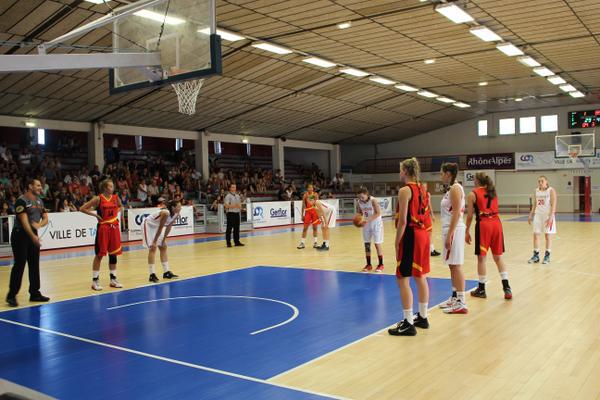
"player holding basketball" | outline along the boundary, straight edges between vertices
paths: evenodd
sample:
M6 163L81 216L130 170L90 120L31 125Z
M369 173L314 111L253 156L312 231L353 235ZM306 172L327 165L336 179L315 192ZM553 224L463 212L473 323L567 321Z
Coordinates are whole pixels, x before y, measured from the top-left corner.
M160 258L163 270L163 279L171 279L179 277L170 271L167 252L167 238L177 217L178 217L181 210L181 203L176 200L170 200L165 207L146 218L142 226L144 247L149 249L148 257L149 279L150 282L158 282L159 280L155 272L155 261L156 249L158 248L160 252Z
M465 296L465 279L462 267L464 260L465 234L465 225L463 219L465 207L465 194L462 185L455 181L458 173L458 165L455 163L444 163L441 168L441 179L447 189L441 201L442 242L444 243L443 258L444 264L449 265L452 285L452 296L448 301L440 306L446 314L468 314Z
M109 255L110 287L119 288L123 288L116 277L116 272L117 256L122 254L120 226L119 225L119 213L122 208L122 204L119 198L114 192L114 184L112 180L107 179L100 182L100 191L102 192L80 207L80 211L86 214L98 219L97 231L95 241L95 257L93 261L93 278L91 288L94 290L99 291L103 289L99 282L100 265L103 257ZM92 212L96 209L96 213Z
M415 326L425 329L429 328L429 323L427 317L429 293L426 277L430 270L429 235L425 226L425 213L426 193L423 187L419 182L419 164L416 158L411 158L403 161L400 166L400 178L406 185L399 190L398 201L399 206L398 223L395 241L397 265L396 275L402 301L404 318L395 327L388 330L389 335L400 336L413 336L417 334ZM416 282L418 291L418 314L413 315L413 294L409 282L411 275Z
M475 189L467 197L467 208L468 212L466 226L466 233L465 237L466 243L471 244L470 228L474 214L476 218L475 233L475 253L478 258L478 269L479 281L478 288L470 293L473 297L487 298L485 287L487 278L486 273L486 252L491 251L501 277L504 294L504 298L508 300L512 299L512 293L508 279L508 272L502 258L504 251L503 228L498 213L498 199L493 180L484 173L480 172L475 175Z
M299 249L304 249L308 229L312 224L313 232L313 247L315 248L319 247L318 242L318 226L321 222L321 220L316 209L316 203L319 198L318 194L314 190L313 184L307 184L307 192L304 193L302 203L303 227L302 238L300 244L296 247Z
M542 263L546 264L550 263L552 235L556 233L556 223L555 219L556 203L556 193L554 189L550 187L547 178L541 175L538 179L538 187L535 191L535 199L530 215L529 213L528 222L531 225L533 221L533 256L529 259L528 263L539 263L540 259L540 247L539 243L541 234L544 232L546 248L544 258Z
M317 200L315 203L315 208L319 217L322 231L323 240L323 244L320 246L317 245L315 248L321 251L329 251L329 229L332 219L335 218L336 212L335 207L321 200Z
M374 242L378 257L378 264L375 270L378 274L384 270L382 246L384 238L384 233L381 209L378 200L370 195L366 188L362 188L358 193L358 212L363 216L362 231L366 260L366 264L362 271L369 272L373 270L371 263L371 241Z

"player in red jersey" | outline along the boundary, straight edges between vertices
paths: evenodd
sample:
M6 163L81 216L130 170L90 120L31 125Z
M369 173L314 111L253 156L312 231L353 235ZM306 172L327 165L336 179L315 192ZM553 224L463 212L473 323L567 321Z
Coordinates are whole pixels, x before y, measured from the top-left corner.
M428 190L428 186L426 182L422 184L426 193L426 200L425 198L426 204L425 209L426 215L425 226L429 233L430 239L430 256L438 256L441 254L435 249L433 241L431 239L432 235L433 223L435 221L435 217L431 208L431 196Z
M395 245L397 265L396 275L402 301L404 318L395 327L388 330L389 335L400 336L413 336L417 334L415 326L425 329L429 328L429 323L427 317L429 293L426 276L430 271L430 254L429 250L430 238L425 224L427 203L425 190L419 182L419 164L416 157L402 161L400 168L400 178L406 185L400 189L398 197L398 218ZM416 283L418 291L418 314L413 315L413 294L408 280L412 276Z
M313 184L307 184L307 190L303 196L302 204L303 226L302 238L300 244L296 247L299 249L304 249L308 229L312 224L313 230L313 247L318 249L318 226L321 222L321 218L319 216L316 203L319 199L318 193L314 192L314 188Z
M114 184L112 180L106 179L100 183L100 195L94 197L80 208L80 211L86 214L98 219L97 229L95 243L95 251L96 255L93 261L93 279L91 288L98 291L103 289L99 282L99 274L101 261L104 256L109 255L110 282L110 286L116 288L123 288L116 277L116 272L117 256L122 253L120 227L119 224L119 213L122 208L122 204L119 198L114 192Z
M503 228L499 217L497 193L492 179L484 173L480 172L475 175L475 189L467 197L467 215L465 240L467 244L471 244L470 228L474 214L476 219L475 230L475 253L478 258L478 266L479 284L477 289L470 293L475 297L486 298L485 284L487 279L486 272L486 252L491 251L501 277L505 299L512 300L512 293L508 279L508 271L501 256L504 252Z

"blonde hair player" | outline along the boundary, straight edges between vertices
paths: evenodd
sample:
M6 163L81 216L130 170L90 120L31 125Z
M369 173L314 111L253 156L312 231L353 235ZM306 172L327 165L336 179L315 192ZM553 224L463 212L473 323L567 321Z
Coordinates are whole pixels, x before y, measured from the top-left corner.
M159 210L145 219L142 226L144 247L149 249L148 256L149 281L154 283L159 281L155 271L155 260L156 250L158 247L160 254L160 258L163 270L163 279L170 279L179 277L172 273L169 266L167 250L167 238L177 217L178 217L181 210L181 203L175 199L168 202L166 207Z
M109 255L110 287L119 288L123 288L116 276L117 260L117 256L122 254L121 235L119 224L119 214L122 208L122 204L118 195L114 194L114 182L109 179L105 179L100 184L100 194L96 196L80 207L79 211L98 219L98 222L95 241L95 257L93 261L93 278L91 288L94 290L99 291L103 289L99 282L99 274L101 261L104 256ZM92 212L96 209L96 213Z
M406 185L399 190L398 199L398 221L395 242L397 266L396 274L402 302L404 319L397 323L395 327L388 329L388 334L396 336L415 336L417 332L414 326L425 329L429 329L429 323L427 318L429 295L429 291L426 276L430 271L429 235L425 225L425 218L426 194L423 187L419 182L419 164L416 158L412 158L403 161L400 166L400 179ZM411 275L416 282L418 293L418 314L413 315L413 295L409 281Z
M463 220L465 205L465 194L462 185L456 181L459 166L455 163L444 163L441 168L440 175L443 183L447 189L441 201L441 212L442 240L444 244L443 255L443 259L444 265L449 265L452 285L452 296L448 301L440 306L446 314L467 314L468 310L465 297L465 277L462 268L464 261L465 237L465 224Z
M320 220L320 223L322 231L323 241L322 245L314 247L318 250L323 251L329 251L330 234L329 229L331 224L336 222L332 220L334 219L336 214L336 209L332 205L327 203L322 200L317 200L314 207Z
M540 235L544 233L546 248L544 258L542 263L546 264L550 263L552 239L552 235L556 233L556 224L555 217L557 196L555 190L549 186L548 180L544 175L538 178L538 186L535 191L535 200L531 211L528 218L528 222L531 226L533 222L533 246L534 248L532 257L528 261L528 263L539 263L540 259Z
M508 279L508 272L502 256L505 251L502 225L498 212L498 200L496 190L492 179L484 173L480 172L475 174L475 189L467 196L467 208L468 212L466 226L466 233L465 237L466 243L471 244L470 228L474 214L476 218L475 233L475 253L478 259L478 269L479 281L478 288L471 292L472 297L487 298L485 285L487 280L486 271L486 256L489 249L491 251L501 277L505 300L513 299L512 293Z
M384 270L382 246L384 239L384 233L381 209L378 200L370 195L366 188L362 188L358 193L358 210L363 217L362 229L362 233L365 251L366 260L366 264L362 271L369 272L373 270L371 262L371 241L374 242L378 257L378 264L374 272L380 273Z
M314 191L314 187L312 183L307 184L307 190L303 195L302 204L303 226L302 238L300 243L297 247L297 249L304 249L308 229L312 224L313 232L313 247L315 248L319 247L318 242L318 226L321 222L316 209L316 203L319 198L318 194Z

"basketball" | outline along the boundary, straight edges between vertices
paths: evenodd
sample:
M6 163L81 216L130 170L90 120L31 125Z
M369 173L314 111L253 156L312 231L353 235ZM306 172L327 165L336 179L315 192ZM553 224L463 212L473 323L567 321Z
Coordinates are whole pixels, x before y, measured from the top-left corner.
M356 214L353 218L353 222L354 226L358 227L362 227L364 224L364 217L360 214Z

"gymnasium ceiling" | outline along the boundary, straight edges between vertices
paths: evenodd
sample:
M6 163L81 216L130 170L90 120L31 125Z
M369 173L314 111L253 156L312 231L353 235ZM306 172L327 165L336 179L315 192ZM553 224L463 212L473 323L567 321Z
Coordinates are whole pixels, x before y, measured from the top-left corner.
M461 109L369 81L340 74L337 68L324 69L304 63L300 54L276 55L250 46L251 41L223 42L223 75L207 79L198 99L197 114L191 117L178 114L175 94L170 88L141 90L109 96L107 70L70 70L53 73L43 72L0 74L0 114L75 121L91 121L188 130L207 130L215 132L348 144L383 143L402 139L491 112L593 103L600 92L600 19L597 0L471 0L458 2L477 20L589 95L579 99L572 98L522 64L496 50L494 43L485 42L470 34L468 24L455 24L435 11L432 1L405 0L217 0L218 27L284 46L418 87L468 103L471 108ZM80 0L0 0L0 40L11 43L0 47L2 54L34 53L34 48L12 45L18 42L38 42L52 39L107 13L107 6ZM111 46L111 36L107 29L98 29L73 42L77 45ZM340 30L335 24L351 20L352 28ZM113 8L128 2L109 1ZM434 64L425 64L424 59L436 59Z

